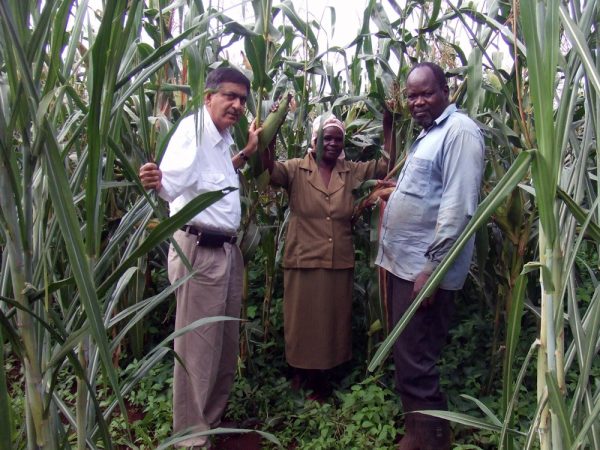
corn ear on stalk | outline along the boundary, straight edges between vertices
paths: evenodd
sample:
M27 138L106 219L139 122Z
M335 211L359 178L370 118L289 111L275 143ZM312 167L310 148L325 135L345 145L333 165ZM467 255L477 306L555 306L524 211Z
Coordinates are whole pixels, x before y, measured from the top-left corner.
M285 119L290 103L292 96L291 92L287 91L280 102L277 110L270 113L269 114L261 125L262 130L259 136L257 151L251 156L249 163L252 173L255 178L262 174L264 170L262 162L262 155L275 136L279 128Z

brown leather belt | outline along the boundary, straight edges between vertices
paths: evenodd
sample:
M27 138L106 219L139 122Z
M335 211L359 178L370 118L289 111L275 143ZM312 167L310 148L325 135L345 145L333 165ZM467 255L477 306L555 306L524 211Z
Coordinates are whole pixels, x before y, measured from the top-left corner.
M220 233L217 231L207 230L203 230L195 227L191 225L187 225L181 228L181 230L187 233L197 236L197 245L207 247L220 247L226 243L235 244L237 240L237 236Z

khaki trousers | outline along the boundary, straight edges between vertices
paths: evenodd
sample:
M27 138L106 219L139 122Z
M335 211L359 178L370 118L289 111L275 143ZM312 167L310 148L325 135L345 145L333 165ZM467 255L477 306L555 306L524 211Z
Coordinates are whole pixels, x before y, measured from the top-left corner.
M174 348L182 363L176 360L174 371L173 406L174 432L191 431L206 431L219 425L233 384L239 347L239 321L220 321L199 327L175 339ZM228 244L218 247L200 247L196 245L197 236L178 230L173 237L197 273L176 291L177 304L175 330L180 329L199 319L214 316L240 317L243 269L243 259L238 246ZM175 250L171 245L168 260L168 274L171 284L189 272ZM176 446L204 445L207 440L205 436L183 441Z

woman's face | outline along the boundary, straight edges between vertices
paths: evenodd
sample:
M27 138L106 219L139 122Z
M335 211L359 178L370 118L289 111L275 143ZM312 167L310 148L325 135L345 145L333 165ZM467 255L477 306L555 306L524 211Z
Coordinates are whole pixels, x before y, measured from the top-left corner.
M329 162L335 162L341 153L343 149L344 143L344 136L343 131L336 127L328 127L323 130L323 146L322 159ZM315 148L318 142L318 138L316 143L315 141Z

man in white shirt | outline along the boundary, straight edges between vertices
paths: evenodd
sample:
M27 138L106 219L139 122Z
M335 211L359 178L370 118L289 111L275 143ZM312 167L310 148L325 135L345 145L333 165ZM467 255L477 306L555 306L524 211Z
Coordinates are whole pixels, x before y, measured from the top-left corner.
M147 163L140 168L140 178L144 187L156 189L160 197L169 202L171 216L200 194L230 187L240 187L237 171L256 150L260 131L251 124L246 147L232 158L230 152L233 141L229 129L243 116L250 87L249 80L238 70L230 68L218 68L211 72L206 79L206 90L203 109L183 119L171 139L159 168L153 163ZM173 237L196 272L194 276L176 291L177 306L175 328L180 329L199 319L214 316L240 317L243 263L240 249L234 244L241 217L240 195L236 189L197 215ZM239 323L235 321L221 321L202 326L175 339L174 347L185 367L177 360L175 364L173 401L174 433L206 431L219 425L233 384L239 343ZM188 270L171 244L168 259L168 274L171 284L186 275ZM177 446L208 447L209 443L205 435L181 441Z

